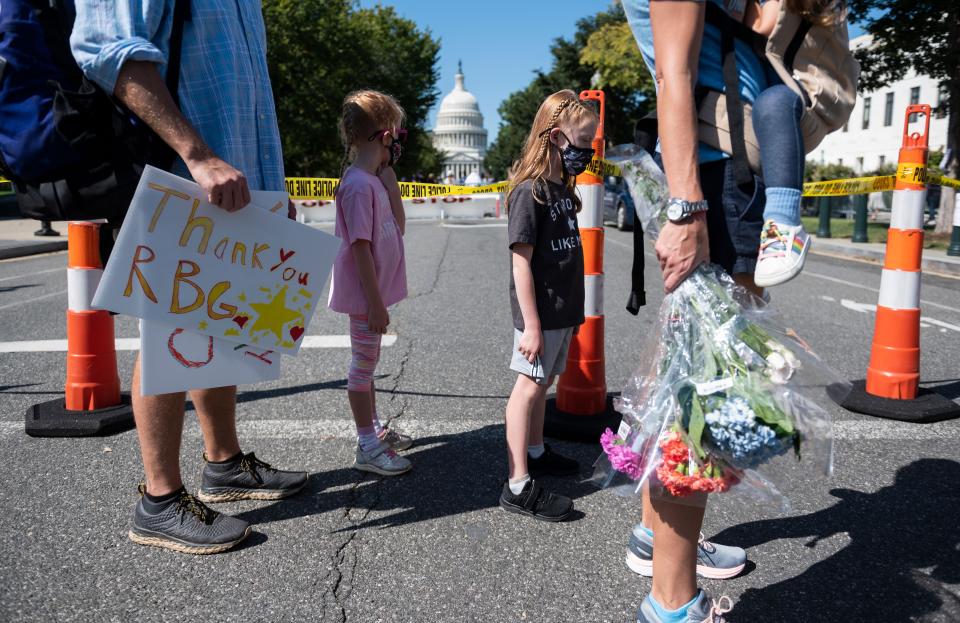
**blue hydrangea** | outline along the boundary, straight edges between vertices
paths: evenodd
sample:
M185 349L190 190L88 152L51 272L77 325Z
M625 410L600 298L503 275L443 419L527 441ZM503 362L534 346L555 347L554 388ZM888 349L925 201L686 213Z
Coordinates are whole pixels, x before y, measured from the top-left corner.
M747 401L740 397L735 397L725 401L722 405L706 414L705 419L715 447L735 466L746 469L755 467L786 452L790 448L789 440L778 439L774 430L757 420L753 411Z

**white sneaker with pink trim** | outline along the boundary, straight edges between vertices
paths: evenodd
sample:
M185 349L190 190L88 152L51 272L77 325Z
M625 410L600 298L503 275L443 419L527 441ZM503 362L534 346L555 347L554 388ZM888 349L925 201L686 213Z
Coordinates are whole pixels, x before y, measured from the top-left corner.
M358 445L356 449L356 456L353 468L361 471L365 471L385 476L394 476L406 473L412 468L412 463L407 459L400 456L385 443L381 441L376 448L365 451Z

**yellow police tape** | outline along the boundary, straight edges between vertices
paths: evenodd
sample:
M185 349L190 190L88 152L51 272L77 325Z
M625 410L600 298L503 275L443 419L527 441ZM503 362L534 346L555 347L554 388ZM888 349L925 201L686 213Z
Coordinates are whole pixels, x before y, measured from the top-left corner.
M854 195L893 190L897 180L918 183L946 186L960 190L960 180L932 173L925 167L919 164L901 164L894 175L851 178L804 183L802 195L809 197ZM506 180L494 183L478 186L472 186L409 182L399 182L401 197L405 199L415 199L455 195L466 195L482 193L504 193L509 184ZM286 189L292 200L333 200L338 178L320 178L292 177L286 179ZM620 176L622 172L619 166L604 159L593 158L586 171L601 177ZM10 180L0 177L0 185L11 184Z

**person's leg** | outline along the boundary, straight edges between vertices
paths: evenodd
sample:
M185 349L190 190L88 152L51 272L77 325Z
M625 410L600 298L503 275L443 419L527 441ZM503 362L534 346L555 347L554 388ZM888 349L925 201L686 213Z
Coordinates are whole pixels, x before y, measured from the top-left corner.
M804 169L805 150L800 122L804 109L804 104L800 96L785 85L779 84L764 90L753 105L752 118L760 149L766 195L764 220L772 220L781 225L800 226L800 200Z
M553 384L555 379L551 376L542 387L542 391L538 393L537 397L532 406L530 414L528 438L528 446L542 446L544 442L544 430L545 418L546 396L548 390Z
M528 476L527 455L532 426L533 411L538 402L545 400L546 386L537 384L531 377L519 373L507 404L505 418L506 437L508 453L509 473L510 480L514 481ZM542 419L540 437L542 443Z
M134 367L131 395L133 410L143 463L146 482L146 493L159 497L173 493L183 486L180 468L180 450L185 404L185 394L181 392L168 394L145 396L140 393L140 357L138 356Z
M242 453L236 430L236 386L227 386L218 388L195 390L190 391L190 397L196 409L203 437L206 456L209 461L220 462L230 459Z
M675 610L690 602L698 593L696 574L697 549L703 521L705 507L679 504L662 497L655 497L650 500L652 529L654 533L653 570L653 584L651 594L654 600L666 609Z

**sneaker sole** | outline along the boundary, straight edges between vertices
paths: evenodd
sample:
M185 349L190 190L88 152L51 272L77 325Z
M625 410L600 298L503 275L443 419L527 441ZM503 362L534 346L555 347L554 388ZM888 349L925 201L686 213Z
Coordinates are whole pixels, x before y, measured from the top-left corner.
M244 540L251 534L252 528L248 526L241 537L233 541L225 543L208 545L192 545L166 537L141 534L131 529L128 533L128 537L131 541L140 545L151 546L166 549L180 553L196 555L205 555L221 553L228 551Z
M539 515L527 510L522 507L511 504L501 499L499 503L501 507L506 511L512 513L534 518L541 521L552 522L561 522L568 518L573 511L574 510L572 506L566 513L561 516L555 517L550 517Z
M204 492L202 489L198 491L196 497L205 503L222 503L249 500L258 500L262 501L277 500L289 497L301 491L307 485L306 481L295 489L274 489L252 490L234 489L222 491L210 492Z
M812 240L808 239L807 243L801 253L799 261L789 270L784 273L780 273L773 276L767 276L767 278L758 278L755 274L754 281L758 287L770 287L783 284L795 278L802 271L805 261L806 256L812 244Z
M366 464L354 463L352 467L356 470L361 471L368 472L384 476L398 476L408 472L413 468L412 464L404 469L397 471L393 471L385 470L374 465Z
M745 563L736 567L725 569L716 568L698 564L697 567L697 575L702 578L711 579L730 579L740 574L745 569ZM629 569L633 572L644 577L653 577L653 570L652 561L648 561L640 558L629 549L626 556L625 562Z

